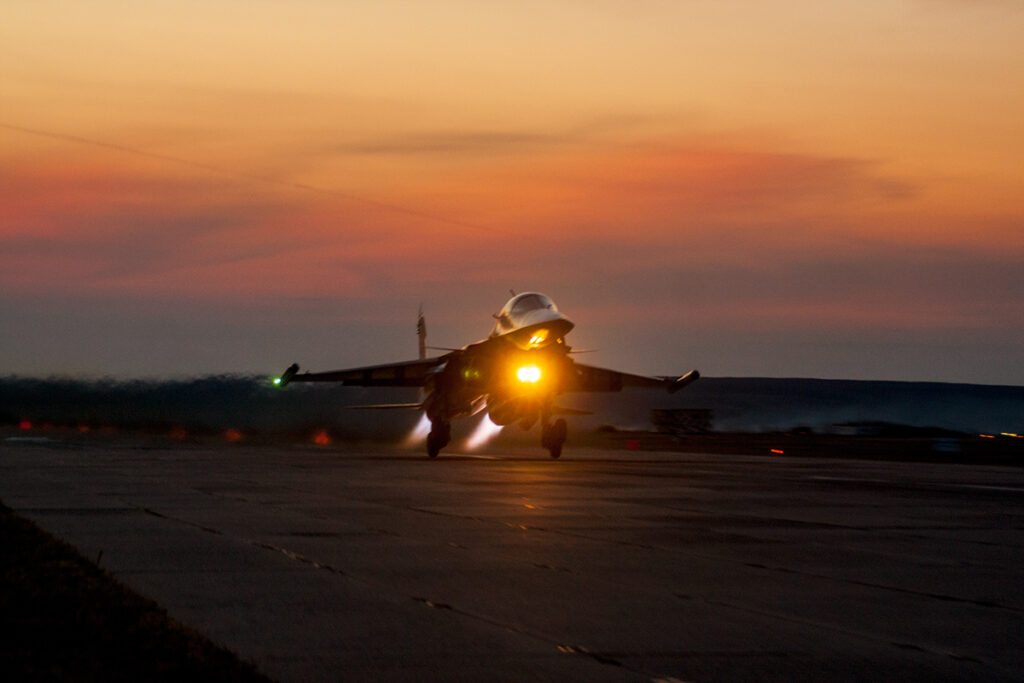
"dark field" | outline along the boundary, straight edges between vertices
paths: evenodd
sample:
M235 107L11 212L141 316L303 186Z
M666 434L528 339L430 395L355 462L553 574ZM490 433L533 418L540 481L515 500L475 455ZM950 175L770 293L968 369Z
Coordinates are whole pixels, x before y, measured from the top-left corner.
M168 618L166 612L152 601L138 596L68 547L0 503L0 634L0 673L10 681L233 681L257 683L268 680L230 653Z

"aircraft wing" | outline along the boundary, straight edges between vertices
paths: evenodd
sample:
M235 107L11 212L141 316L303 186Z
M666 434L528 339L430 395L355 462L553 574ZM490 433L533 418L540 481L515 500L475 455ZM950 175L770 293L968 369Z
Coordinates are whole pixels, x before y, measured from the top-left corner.
M574 392L618 392L624 387L645 387L662 388L672 394L700 378L699 371L694 370L682 376L676 377L651 377L631 374L575 363L575 377L571 379L565 391Z
M278 378L274 380L275 385L283 386L292 382L333 382L353 386L423 387L428 376L439 369L446 361L445 357L435 358L314 373L307 372L299 374L299 365L293 364Z

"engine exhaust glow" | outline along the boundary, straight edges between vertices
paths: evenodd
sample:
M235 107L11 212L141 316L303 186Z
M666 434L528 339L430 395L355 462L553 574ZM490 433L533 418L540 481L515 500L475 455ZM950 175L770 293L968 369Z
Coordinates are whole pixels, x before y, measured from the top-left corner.
M495 436L500 433L503 427L495 424L488 415L484 415L466 442L467 448L474 450L485 445Z
M431 423L426 414L422 413L419 420L413 429L405 439L405 444L409 446L422 444L426 440L431 428Z
M535 365L528 365L518 368L516 375L520 382L527 383L537 383L541 378L542 374L540 368Z

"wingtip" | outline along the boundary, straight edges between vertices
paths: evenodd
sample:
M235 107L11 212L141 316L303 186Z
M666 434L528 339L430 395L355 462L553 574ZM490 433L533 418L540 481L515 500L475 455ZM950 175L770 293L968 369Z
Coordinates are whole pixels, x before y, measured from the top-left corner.
M684 375L679 377L674 380L670 381L667 387L668 391L673 394L696 381L700 378L700 373L695 369Z
M293 363L278 377L274 378L273 383L275 387L282 387L287 385L299 371L299 366L297 363Z

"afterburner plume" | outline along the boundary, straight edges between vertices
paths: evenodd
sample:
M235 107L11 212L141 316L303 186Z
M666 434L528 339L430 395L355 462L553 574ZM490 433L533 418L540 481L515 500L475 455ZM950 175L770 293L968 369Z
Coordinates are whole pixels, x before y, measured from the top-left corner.
M466 446L470 449L474 450L485 445L504 428L496 424L489 419L489 415L485 414L480 421L466 442Z
M422 413L416 425L404 441L407 446L419 445L425 440L430 431L431 427L430 421L425 413Z

